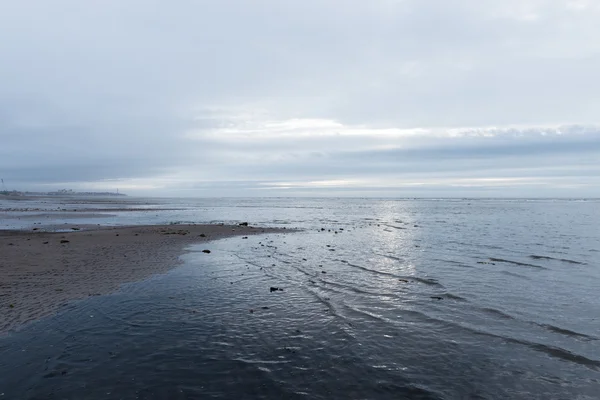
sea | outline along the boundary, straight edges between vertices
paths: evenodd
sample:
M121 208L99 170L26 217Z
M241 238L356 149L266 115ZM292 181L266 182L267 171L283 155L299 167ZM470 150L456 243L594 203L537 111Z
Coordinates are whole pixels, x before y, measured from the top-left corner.
M2 204L12 217L0 222L6 228L30 228L34 219L17 217L32 212L54 212L61 223L123 225L165 223L226 223L287 228L282 233L230 238L188 247L181 264L167 273L122 286L118 292L69 303L58 314L39 320L0 338L0 399L600 399L600 200L552 199L361 199L357 198L147 199L131 198L105 201L35 200ZM63 210L86 210L81 216L60 220Z

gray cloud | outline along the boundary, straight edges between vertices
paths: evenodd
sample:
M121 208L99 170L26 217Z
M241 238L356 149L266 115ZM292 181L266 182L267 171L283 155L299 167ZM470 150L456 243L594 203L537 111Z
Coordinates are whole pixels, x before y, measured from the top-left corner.
M597 110L600 105L600 39L600 6L593 1L511 0L506 2L389 0L219 1L179 1L174 4L140 0L85 3L73 0L25 1L4 4L0 13L0 66L0 176L23 190L68 186L75 188L122 188L134 194L178 193L186 195L372 194L449 195L497 193L500 184L506 195L599 196L596 174L600 152Z

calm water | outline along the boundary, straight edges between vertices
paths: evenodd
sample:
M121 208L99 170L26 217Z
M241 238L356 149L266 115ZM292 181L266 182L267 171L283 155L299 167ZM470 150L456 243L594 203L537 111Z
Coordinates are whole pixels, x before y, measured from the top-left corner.
M183 265L166 274L126 286L118 293L73 303L58 315L32 324L0 340L0 399L193 399L197 398L418 399L599 399L600 395L600 201L549 200L344 200L300 199L163 201L179 210L121 213L119 217L74 220L79 223L229 222L249 221L253 224L304 228L303 232L230 239L190 248ZM3 224L25 226L33 221L13 219ZM89 208L80 204L69 204L69 208ZM201 252L205 247L213 250L209 256ZM271 293L270 286L284 289Z

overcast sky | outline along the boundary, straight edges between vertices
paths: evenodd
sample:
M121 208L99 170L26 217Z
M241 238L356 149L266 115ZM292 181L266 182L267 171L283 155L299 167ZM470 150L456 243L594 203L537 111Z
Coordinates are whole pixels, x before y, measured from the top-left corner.
M283 196L306 195L359 196L533 196L600 197L600 2L596 0L324 0L96 0L21 0L0 2L0 175L13 190L119 190L134 195L189 196Z

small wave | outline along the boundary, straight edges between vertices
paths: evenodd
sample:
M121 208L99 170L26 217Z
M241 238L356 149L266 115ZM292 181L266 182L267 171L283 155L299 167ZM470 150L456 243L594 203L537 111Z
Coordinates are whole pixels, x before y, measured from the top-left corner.
M560 258L555 258L547 256L532 255L528 256L533 259L540 260L552 260L559 261L572 264L585 265L585 263L573 260Z
M532 349L546 354L554 358L572 362L589 368L597 371L600 370L600 361L588 358L578 354L573 353L565 349L533 342L509 338L505 338L506 341L513 343L524 345Z
M376 254L382 257L384 257L393 260L403 262L404 260L398 257L389 255L381 254Z
M548 324L537 324L540 326L550 331L564 335L583 339L588 340L598 340L598 339L592 336L567 329Z
M509 271L500 271L500 273L507 275L524 279L530 280L530 278L526 276L516 273Z
M547 270L548 268L541 266L533 264L526 263L498 258L494 258L492 257L488 259L493 262L499 262L511 264L520 266L524 266L542 269L546 269Z
M394 321L388 318L386 318L380 315L364 310L353 305L348 304L344 304L345 308L350 311L361 315L366 317L370 319L394 325L395 323Z
M384 224L382 225L395 229L400 230L404 230L407 228L388 224Z
M238 358L234 358L233 361L237 361L248 364L286 364L292 362L289 360L268 360L250 359Z
M412 280L421 283L432 286L443 287L441 288L445 287L436 280L431 278L423 278L411 276L407 277L402 277L404 278Z
M442 296L446 298L455 300L460 301L468 301L467 299L461 296L450 293L444 293Z
M450 240L446 243L450 244L454 244L462 246L469 246L481 248L491 249L500 250L504 250L504 248L503 247L487 244L482 244L471 242L465 242L454 240Z
M357 268L362 270L368 272L384 276L388 276L396 278L400 277L394 274L380 271L364 267L359 265L353 264L349 262L345 262L345 264L354 268Z
M431 260L438 262L450 264L458 266L464 268L470 268L468 269L476 268L471 265L466 264L460 261L453 260L449 259L438 258L434 258Z
M412 276L403 276L381 271L370 269L359 265L353 264L344 260L337 260L349 266L363 270L367 272L373 273L378 275L387 276L395 278L409 280L414 281L428 285L435 286L443 288L444 286L434 279L430 278L423 278Z
M355 286L332 281L320 278L319 281L327 285L337 287L344 290L339 293L345 294L349 291L359 294L363 294L373 296L380 298L383 297L390 298L394 298L394 296L390 294L379 291L373 292L358 288Z
M482 308L482 311L486 312L486 313L494 315L499 317L503 319L512 320L513 320L516 318L512 316L499 310L492 308Z
M525 340L518 339L483 331L477 329L464 326L455 322L445 321L448 325L453 325L471 332L474 334L497 338L506 342L509 343L525 346L533 350L547 354L551 357L581 365L596 371L600 371L600 361L588 358L561 348Z

